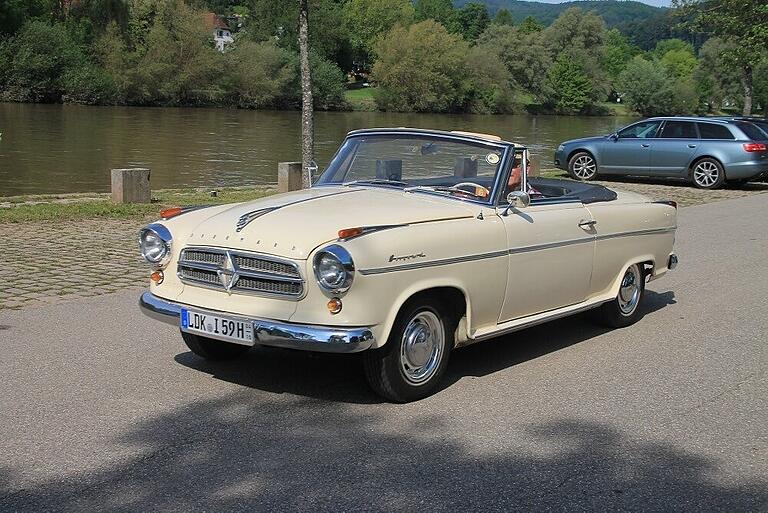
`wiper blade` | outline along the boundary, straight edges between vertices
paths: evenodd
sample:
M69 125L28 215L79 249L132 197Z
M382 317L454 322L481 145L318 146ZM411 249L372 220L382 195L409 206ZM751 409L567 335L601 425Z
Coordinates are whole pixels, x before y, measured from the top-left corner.
M408 183L401 181L396 180L380 179L362 179L342 183L343 186L364 185L388 185L405 187L408 186Z

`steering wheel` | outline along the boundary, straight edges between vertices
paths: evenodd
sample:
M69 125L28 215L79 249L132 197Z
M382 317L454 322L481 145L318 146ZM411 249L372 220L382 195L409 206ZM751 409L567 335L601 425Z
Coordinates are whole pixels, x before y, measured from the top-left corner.
M461 182L451 187L455 192L468 194L472 195L476 197L480 197L484 198L488 197L490 193L489 189L479 184L472 182ZM461 189L461 187L471 187L475 190L469 191Z

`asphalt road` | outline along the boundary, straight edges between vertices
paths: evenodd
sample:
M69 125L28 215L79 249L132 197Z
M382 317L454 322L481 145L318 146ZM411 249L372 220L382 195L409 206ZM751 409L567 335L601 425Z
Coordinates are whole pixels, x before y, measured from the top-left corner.
M453 353L445 388L431 398L405 406L383 403L368 390L355 357L318 357L263 348L237 363L209 364L188 353L174 328L145 319L135 306L138 289L55 305L0 312L0 511L334 511L603 510L768 511L768 196L763 195L682 209L677 247L682 262L675 272L649 285L645 318L634 327L610 332L593 326L585 316L557 321Z

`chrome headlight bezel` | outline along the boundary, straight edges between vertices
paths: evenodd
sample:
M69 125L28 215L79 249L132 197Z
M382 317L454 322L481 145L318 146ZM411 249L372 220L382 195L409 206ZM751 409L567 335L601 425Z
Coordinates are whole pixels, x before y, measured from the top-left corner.
M325 293L329 295L337 296L345 294L351 287L354 280L355 268L353 260L350 254L346 249L339 245L333 244L318 251L313 258L313 269L316 281L321 290ZM334 283L328 283L324 278L322 274L323 258L329 258L338 264L338 268L342 270L344 274L342 279Z
M172 235L168 229L163 225L156 222L145 227L140 230L138 239L139 243L139 249L142 256L150 265L157 269L164 269L168 264L171 258ZM160 252L156 255L150 252L147 237L150 233L160 241Z

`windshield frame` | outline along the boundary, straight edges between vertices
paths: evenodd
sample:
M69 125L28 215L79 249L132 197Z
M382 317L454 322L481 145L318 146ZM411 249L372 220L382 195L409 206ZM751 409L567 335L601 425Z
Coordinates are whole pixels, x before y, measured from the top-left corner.
M350 132L339 147L327 166L312 187L334 187L345 186L345 182L333 181L322 182L330 170L338 167L344 163L340 161L348 157L342 153L347 144L358 138L368 138L378 136L391 136L420 138L464 143L475 146L488 148L502 152L502 156L498 165L489 194L485 199L449 194L436 190L432 191L427 189L411 189L406 192L411 193L425 194L493 207L498 202L498 194L501 189L499 185L506 175L510 156L525 148L502 140L493 140L480 137L450 132L416 129L366 129ZM360 183L355 186L366 187L379 187L402 190L408 189L384 183Z

